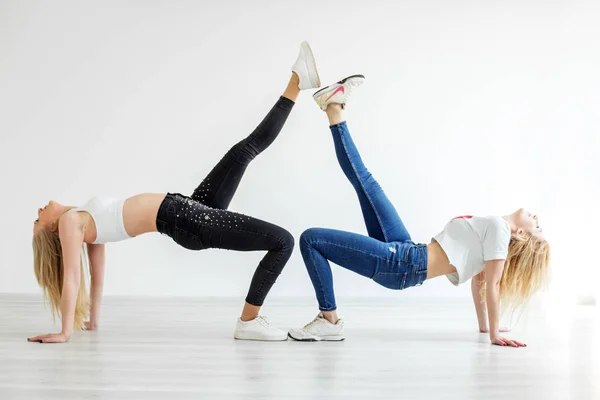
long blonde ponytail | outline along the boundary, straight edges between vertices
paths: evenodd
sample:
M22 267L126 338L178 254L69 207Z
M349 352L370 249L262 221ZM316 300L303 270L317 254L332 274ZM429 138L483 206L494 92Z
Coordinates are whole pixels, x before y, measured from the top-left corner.
M50 304L53 317L61 316L61 311L60 307L63 283L63 275L64 269L61 243L58 234L45 229L40 229L34 236L32 241L34 260L34 270L37 281L44 292L44 296ZM81 254L80 272L81 278L76 304L74 322L74 329L83 329L89 313L90 307L90 302L86 284L85 274L83 266L85 261L85 252L83 247Z
M521 236L513 236L510 240L507 258L506 258L499 288L500 305L503 312L509 310L513 312L518 308L526 303L531 297L535 293L544 286L547 281L549 275L550 259L551 253L549 243L544 239L527 233ZM485 299L485 281L483 281L481 291L482 299Z

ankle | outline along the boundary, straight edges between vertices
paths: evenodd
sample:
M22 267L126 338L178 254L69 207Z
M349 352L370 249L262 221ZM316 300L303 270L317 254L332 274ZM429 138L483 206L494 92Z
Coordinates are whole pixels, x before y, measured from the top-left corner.
M299 89L300 80L298 75L296 72L292 71L292 74L289 81L290 86L296 87Z
M324 318L330 323L335 325L339 320L336 310L331 312L322 312Z
M329 122L330 125L336 125L341 123L345 121L344 114L343 116L342 106L339 104L329 104L327 107L326 112Z
M241 321L246 322L253 320L258 317L260 311L260 307L258 306L252 305L246 302L244 305L242 312L240 317Z
M295 102L300 92L300 88L299 87L300 81L298 76L297 73L293 72L292 71L292 75L284 92L282 96L287 98Z

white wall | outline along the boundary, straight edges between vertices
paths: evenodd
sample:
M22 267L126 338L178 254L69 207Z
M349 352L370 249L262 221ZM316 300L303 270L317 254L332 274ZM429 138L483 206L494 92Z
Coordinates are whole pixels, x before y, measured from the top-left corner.
M74 206L97 194L126 196L146 191L178 191L189 194L229 146L250 132L282 92L301 39L312 43L324 85L352 73L365 73L368 82L352 98L347 114L352 132L367 164L393 200L416 241L428 241L451 217L462 214L503 214L523 206L537 213L554 247L555 293L570 297L593 294L598 273L596 258L591 258L593 226L598 223L598 200L599 100L598 3L568 0L495 2L392 1L175 1L36 2L0 1L0 167L2 172L0 292L38 292L32 270L30 235L37 208L51 198ZM297 237L306 227L321 226L364 232L357 200L336 163L326 120L306 92L301 98L277 142L250 167L231 208L284 226ZM158 234L108 246L107 294L244 296L260 255L220 251L188 252ZM312 296L312 289L297 248L272 294L276 296ZM335 267L337 295L397 296L371 282ZM467 296L468 284L457 290L442 278L399 296Z

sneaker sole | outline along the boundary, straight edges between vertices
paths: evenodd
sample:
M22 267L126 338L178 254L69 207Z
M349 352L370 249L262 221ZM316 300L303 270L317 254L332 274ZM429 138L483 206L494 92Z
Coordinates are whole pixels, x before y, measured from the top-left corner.
M288 337L282 338L270 339L266 338L246 337L238 336L234 335L234 339L237 340L242 340L261 341L269 342L272 341L287 341Z
M283 339L262 339L247 337L238 337L234 336L233 338L236 340L252 340L256 342L285 342L287 339L287 337Z
M316 78L316 82L312 82L311 75L309 72L309 79L311 79L311 83L313 87L317 87L321 86L321 82L319 77L315 58L311 48L308 42L303 42L302 45L303 50L307 53L308 56L306 61L310 63L307 67L308 71L314 71L314 77Z
M352 75L347 77L336 83L337 84L342 85L346 83L348 81L352 79L365 79L365 76L360 74L356 74L358 75ZM319 90L313 94L313 98L315 99L319 96L323 94L328 90L333 90L329 87L333 85L330 85L326 87Z
M340 336L331 336L315 337L298 339L294 337L289 333L288 332L288 337L295 341L305 342L309 342L330 341L344 341L346 337Z

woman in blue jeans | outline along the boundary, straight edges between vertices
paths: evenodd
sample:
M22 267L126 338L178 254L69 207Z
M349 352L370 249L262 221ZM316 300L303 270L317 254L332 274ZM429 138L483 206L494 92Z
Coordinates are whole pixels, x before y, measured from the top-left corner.
M425 280L444 275L456 286L472 278L472 292L478 319L480 332L490 333L491 344L519 347L526 345L518 341L501 337L500 333L508 330L499 327L500 308L515 308L523 304L542 284L547 274L550 256L549 246L542 233L537 217L522 208L509 215L481 217L467 215L454 218L448 222L442 232L435 236L429 245L414 242L394 207L370 172L366 168L352 139L342 111L352 90L364 82L364 75L355 75L318 91L313 96L320 108L327 113L339 165L356 191L367 230L368 236L333 229L313 228L306 230L300 237L300 249L314 288L320 311L316 318L302 328L289 330L289 337L298 341L344 340L343 321L338 318L330 261L370 279L389 289L400 290L421 285Z

